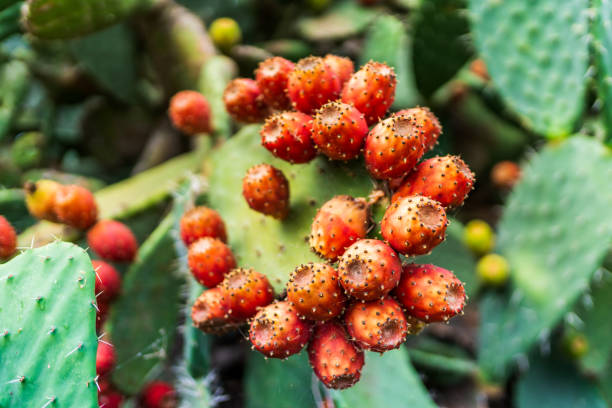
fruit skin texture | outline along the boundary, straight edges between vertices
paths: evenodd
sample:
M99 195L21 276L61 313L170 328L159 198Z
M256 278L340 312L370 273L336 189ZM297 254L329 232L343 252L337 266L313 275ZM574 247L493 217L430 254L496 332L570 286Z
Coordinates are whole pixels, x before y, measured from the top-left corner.
M364 114L368 125L372 125L384 116L394 101L396 85L396 76L393 69L385 64L378 62L370 61L354 74L351 77L344 85L341 96L342 102L352 105Z
M87 236L88 245L95 253L105 260L120 262L131 262L135 258L138 248L138 243L132 231L124 224L118 221L112 220L101 220L88 231Z
M431 111L428 107L416 107L414 108L406 109L398 111L396 114L401 115L405 114L411 116L414 120L415 125L421 134L425 148L425 152L431 150L437 144L438 139L442 132L442 128L438 119Z
M177 397L175 389L171 384L161 381L154 381L149 384L143 389L141 397L141 403L143 408L169 408L177 406Z
M67 185L61 187L57 192L55 196L54 211L59 221L72 227L79 229L86 229L93 225L97 219L98 211L94 196L90 191L83 187L76 185Z
M221 287L217 287L203 291L201 295L197 298L192 307L191 316L194 326L206 333L211 334L220 334L226 332L235 327L235 322L231 321L228 313L230 309L229 301L229 297Z
M217 19L212 22L209 28L209 34L214 44L219 48L226 51L231 49L232 47L240 42L242 38L242 34L239 24L233 19L225 17Z
M187 247L200 238L207 237L217 238L223 242L227 242L227 237L225 225L221 217L216 211L204 206L197 206L185 212L180 221L180 230L181 238Z
M52 180L41 179L34 183L30 182L27 182L24 187L26 195L25 201L30 214L39 219L43 219L53 222L57 222L58 220L54 210L55 198L57 193L62 186L58 183Z
M330 68L338 77L341 87L350 79L354 72L354 65L351 59L346 57L343 57L331 54L327 54L324 58L324 61Z
M227 294L229 302L229 308L228 313L231 318L236 320L247 319L255 315L259 307L266 306L272 302L274 296L273 289L266 276L252 269L238 268L232 271L226 276L221 284L222 290Z
M121 407L123 400L123 396L114 390L109 391L104 393L99 393L98 398L98 405L103 408L117 408Z
M281 112L267 119L260 132L262 145L276 157L294 164L298 164L310 162L316 155L316 151L311 138L312 134L312 118L304 113L298 112Z
M369 130L363 114L353 107L349 105L339 102L329 102L316 111L313 122L312 131L312 138L317 147L317 149L331 159L336 160L348 160L356 158L359 154Z
M0 259L9 257L15 252L17 243L17 238L15 230L5 217L0 214Z
M382 241L371 239L365 239L357 242L349 247L339 260L338 270L341 284L349 296L362 300L369 300L380 299L396 287L400 279L402 268L399 258L395 252Z
M174 126L182 132L189 135L193 135L199 133L208 133L211 129L210 118L211 114L210 110L210 106L204 95L198 92L189 90L177 92L171 99L169 106L169 114Z
M291 108L291 103L286 91L289 74L293 71L295 64L287 59L278 56L267 59L260 63L255 73L256 81L262 93L263 99L270 107L279 110L287 110Z
M495 244L495 233L489 224L482 220L475 219L468 222L465 226L463 234L463 241L468 248L477 254L484 254L490 252L493 248Z
M359 381L362 368L364 364L364 353L356 347L348 338L344 328L337 321L333 320L316 326L308 348L309 360L315 374L326 387L336 389L344 389L350 387Z
M288 301L277 301L259 310L251 322L249 333L249 338L254 348L266 356L273 358L285 358L297 353L305 346L309 339L311 332L311 324L307 321L300 318L295 309Z
M500 255L496 254L487 254L479 260L476 266L476 272L480 279L486 284L493 286L502 286L507 282L510 271L510 267L508 261Z
M341 90L341 84L338 76L325 61L323 58L310 56L299 60L294 69L289 75L287 87L288 96L292 102L294 108L299 111L310 114L323 105L328 102L337 99Z
M289 183L282 171L268 164L259 164L248 169L242 183L242 194L250 208L263 214L271 216L277 219L283 219L288 215L289 209Z
M334 261L343 254L348 247L360 239L365 238L370 224L370 217L368 205L364 199L360 198L356 198L346 195L340 195L334 197L325 203L318 211L312 223L309 241L311 247L315 253L326 260Z
M263 100L260 89L254 80L246 78L236 78L227 84L223 97L224 103L227 111L236 121L247 123L257 123L262 121L268 115L268 109Z
M115 356L114 347L108 343L104 341L98 341L98 347L96 357L96 371L98 375L103 376L110 372L113 368L115 364Z
M229 247L218 239L210 237L204 237L199 239L189 246L188 251L188 265L191 272L195 279L203 285L209 288L217 286L228 272L236 267L236 262L233 254Z
M318 263L309 263L298 266L291 275L287 287L287 300L295 309L299 315L312 320L323 321L332 318L341 314L344 309L346 298L339 283L337 271L328 264Z
M414 124L414 120L408 115L393 115L379 123L367 134L364 151L366 166L371 175L378 179L393 179L405 176L412 170L424 153L423 139Z
M365 349L382 353L386 351L400 347L406 339L407 331L407 322L401 307L396 301L389 297L364 303L360 302L353 302L347 310L344 317L346 327L351 338L360 346Z
M116 297L119 293L121 289L121 277L117 270L111 265L103 261L97 260L92 260L92 265L96 274L95 289L96 296L98 303L107 303Z
M522 173L520 167L515 163L511 161L501 161L494 166L491 171L490 177L493 185L502 190L511 190L514 186L520 179Z
M435 322L444 322L462 312L466 299L463 283L449 270L429 264L407 264L403 266L404 272L400 282L394 293L398 301L404 308L409 315L428 323Z
M445 239L445 234L448 223L445 211L439 203L427 197L416 195L398 199L389 206L385 213L381 222L381 233L386 242L394 249L404 255L413 256L427 254Z

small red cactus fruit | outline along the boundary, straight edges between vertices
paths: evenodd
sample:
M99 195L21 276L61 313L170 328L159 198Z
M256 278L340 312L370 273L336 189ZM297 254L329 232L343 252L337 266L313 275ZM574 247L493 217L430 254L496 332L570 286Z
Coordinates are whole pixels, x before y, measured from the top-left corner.
M289 301L300 315L308 319L321 321L330 319L341 314L344 308L346 302L346 298L340 285L339 284L337 271L329 265L321 263L309 263L298 266L292 274L287 285L287 301Z
M286 110L291 108L291 103L286 91L289 75L294 69L294 63L284 58L276 56L276 57L269 58L260 63L258 68L255 72L256 81L262 93L263 99L269 106L277 110Z
M111 389L106 392L98 394L98 404L100 408L121 408L123 401L123 396L115 390Z
M423 139L414 124L414 120L408 115L394 115L378 123L367 135L364 149L366 166L373 177L380 179L392 179L402 177L412 170L423 154L424 150Z
M326 202L319 210L314 218L309 239L310 245L314 252L323 258L330 261L334 261L343 254L346 249L355 242L361 239L365 238L370 224L369 208L365 200L361 198L356 198L346 195L339 195Z
M348 160L356 158L359 154L369 130L365 120L363 114L353 107L349 105L339 102L329 102L321 107L315 114L312 129L312 138L316 145L318 150L331 159L336 160Z
M103 376L110 372L114 368L115 362L115 353L114 348L111 344L104 340L99 340L96 357L96 371L99 376Z
M348 338L344 328L337 321L331 321L315 326L312 338L308 347L309 360L315 374L326 387L336 389L344 389L352 386L359 381L362 368L364 364L364 353L356 347Z
M362 348L382 353L399 347L405 341L407 334L407 322L401 307L396 301L389 297L383 299L366 302L355 302L349 306L344 316L345 324L351 338Z
M78 185L67 185L61 187L57 192L55 196L54 211L59 221L72 227L80 229L86 229L93 225L97 219L98 211L94 196L90 191L85 188Z
M412 117L415 125L421 134L425 148L425 151L429 151L437 144L439 136L442 132L442 128L438 119L427 107L417 107L415 108L405 109L395 113L398 115L406 114Z
M461 205L473 187L476 178L469 168L460 157L448 155L447 156L431 158L420 163L413 172L408 175L400 187L392 197L392 202L400 198L415 195L420 195L428 197L437 201L445 208L453 208Z
M253 269L237 268L230 272L225 278L221 284L222 288L228 296L230 309L228 313L230 317L236 320L247 319L255 315L258 308L268 305L272 302L274 296L273 289L265 275L258 272Z
M282 219L286 217L289 211L289 183L282 171L268 164L259 164L248 169L242 183L242 194L250 208L263 214L271 216L277 219Z
M342 92L342 102L352 105L365 115L368 125L372 125L384 116L394 101L396 85L396 76L392 68L383 63L370 61L354 74L351 77L344 85Z
M200 238L207 237L217 238L223 242L227 242L227 236L224 222L219 214L215 211L207 207L201 206L197 206L185 212L180 221L180 232L183 242L188 246Z
M404 255L413 256L427 254L445 239L445 234L448 223L445 210L439 203L424 196L415 195L399 199L392 203L387 209L381 222L381 234L393 249Z
M410 316L428 323L435 322L444 322L462 312L466 299L463 283L449 270L429 264L406 264L403 268L403 276L394 293L398 301Z
M15 252L17 243L17 238L15 230L6 218L0 215L0 259L9 257Z
M341 87L350 79L354 72L354 65L351 59L349 58L331 54L327 54L324 58L324 61L330 68L338 77Z
M87 239L89 247L99 256L105 260L120 262L131 262L135 258L138 248L138 243L132 231L124 224L118 221L112 220L101 220L90 229L87 234Z
M141 404L143 408L176 408L178 405L177 394L175 389L171 384L161 381L154 381L147 385L141 392Z
M211 334L222 334L235 327L235 324L230 319L228 314L230 309L229 301L229 297L220 286L203 291L193 304L191 316L194 326L206 333Z
M109 302L119 294L121 287L121 277L117 270L111 265L103 261L97 260L92 260L92 265L96 275L95 284L95 291L98 302L103 303Z
M188 90L178 92L171 98L169 106L169 115L173 124L177 129L186 134L191 135L199 133L206 133L211 130L210 117L211 116L209 103L201 93L195 91Z
M188 253L188 265L191 272L195 279L203 285L209 288L217 286L228 272L236 267L236 261L230 248L217 238L208 237L204 237L199 239L189 246Z
M231 81L227 86L224 92L223 98L226 110L236 121L247 123L257 123L263 121L268 113L268 108L265 104L259 88L257 84L254 80L246 78L238 78Z
M519 166L515 163L511 161L501 161L494 166L491 171L490 176L492 182L494 186L501 190L511 190L514 186L521 178L521 170Z
M312 133L312 118L304 113L298 112L281 112L267 119L260 132L262 145L275 156L291 163L298 164L310 162L316 155L316 151L311 139Z
M350 246L340 258L338 270L341 284L350 296L362 300L369 300L380 299L397 286L401 275L401 264L398 256L391 248L382 241L371 239L363 239Z
M36 182L26 182L24 188L26 195L25 199L27 207L31 215L39 219L49 220L47 221L57 222L57 216L54 210L56 194L62 187L60 184L52 180L47 180L43 179Z
M307 321L300 318L295 309L288 301L277 301L259 310L251 322L249 333L249 338L254 348L266 356L273 358L286 358L299 352L306 344L310 338L311 330L311 324Z
M296 110L310 114L329 101L337 99L341 90L341 84L337 74L325 61L323 58L310 56L299 60L294 69L290 74L287 86L288 95Z
M99 334L108 316L109 309L110 305L109 302L103 301L98 301L97 303L96 318L96 330Z

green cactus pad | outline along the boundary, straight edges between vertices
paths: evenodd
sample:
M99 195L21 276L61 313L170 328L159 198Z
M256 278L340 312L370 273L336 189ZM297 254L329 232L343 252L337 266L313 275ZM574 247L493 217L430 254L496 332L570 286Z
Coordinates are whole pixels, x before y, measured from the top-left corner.
M321 16L303 18L298 21L297 28L302 37L311 41L326 41L343 39L360 33L376 18L377 14L375 11L361 6L352 0L340 2Z
M231 128L231 120L225 108L223 101L223 94L228 82L237 74L237 66L230 58L223 56L213 56L208 59L202 67L198 83L198 89L207 99L210 105L213 129L213 133L217 136L226 138L230 136Z
M0 368L0 407L75 407L92 408L97 407L96 371L95 366L97 343L95 328L95 276L90 259L84 250L72 244L61 242L55 242L44 247L26 251L9 262L0 266Z
M29 71L25 63L16 60L12 60L0 66L0 140L2 140L10 130L14 116L18 113L17 109L21 100L27 91L28 82L30 79Z
M603 115L606 124L608 140L611 140L612 134L612 52L612 26L610 23L610 17L612 14L612 1L608 0L595 0L593 3L595 17L591 27L593 38L592 44L595 56L595 64L597 71L597 85L599 97L602 103Z
M469 0L469 7L473 20L472 29L478 50L485 63L494 84L507 104L515 111L526 126L541 134L551 137L564 136L572 132L576 120L584 108L585 78L588 65L588 0L566 0L562 2L523 0L504 1L496 0Z
M612 176L612 161L609 150L595 140L577 136L559 145L547 147L524 168L524 176L509 198L499 228L498 250L508 259L515 288L508 297L488 295L481 306L482 317L479 364L492 377L503 377L511 361L524 355L538 339L545 340L553 326L569 311L580 294L587 289L592 276L601 265L612 240L612 219L609 215L612 204L612 191L609 187L609 181Z

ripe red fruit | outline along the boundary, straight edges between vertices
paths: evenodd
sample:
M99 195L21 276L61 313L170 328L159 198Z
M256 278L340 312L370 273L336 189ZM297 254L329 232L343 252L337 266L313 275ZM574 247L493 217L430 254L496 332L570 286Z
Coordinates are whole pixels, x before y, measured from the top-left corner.
M406 264L403 268L404 272L400 283L394 292L398 301L405 309L407 314L425 322L443 322L462 312L466 299L463 283L449 270L429 264Z
M263 214L271 216L278 219L282 219L286 217L289 211L289 183L282 171L268 164L259 164L248 169L242 183L242 194L250 208Z
M147 385L143 390L141 394L141 403L143 408L175 408L178 404L176 392L174 388L171 384L161 381L154 381Z
M334 261L343 254L348 247L360 239L365 238L370 224L370 218L368 206L365 200L361 198L356 198L346 195L339 195L326 202L319 210L314 218L309 239L310 246L319 256L330 261Z
M191 135L199 133L206 133L211 130L210 117L211 113L209 104L205 97L200 93L195 91L185 90L177 93L171 98L169 106L169 114L174 126L182 132Z
M0 259L9 257L16 251L17 238L15 230L5 217L0 215Z
M296 110L310 114L329 101L337 99L341 90L341 84L338 76L325 61L323 58L310 56L299 60L294 69L289 75L287 87L288 95Z
M197 206L185 212L180 221L180 231L183 242L188 246L200 238L207 237L217 238L223 242L227 241L225 225L221 217L216 211L204 206Z
M231 321L228 313L230 309L229 297L220 286L203 291L193 304L191 316L194 326L206 333L213 334L221 334L235 327L235 322Z
M300 315L312 320L327 320L341 314L344 308L346 302L346 298L339 283L337 271L329 265L321 263L309 263L298 266L292 274L287 285L287 301L289 301Z
M392 198L392 203L400 198L415 195L421 195L436 200L445 208L453 208L461 205L473 187L476 178L469 168L460 157L448 155L447 156L431 158L420 163L413 172L406 177L400 187L395 193Z
M312 129L312 138L317 147L317 149L331 159L336 160L348 160L356 158L359 154L369 130L363 115L358 110L351 106L340 102L329 102L321 107L315 114Z
M405 109L395 113L398 115L406 114L412 117L415 125L421 134L425 148L425 152L431 150L437 143L439 137L442 132L442 128L438 119L427 107L417 107L415 108Z
M103 301L98 301L97 303L96 318L96 332L100 332L108 316L109 309L110 305L109 302Z
M364 114L368 125L372 125L384 116L394 101L396 85L396 76L392 68L383 63L370 61L354 74L351 77L344 85L342 92L342 102L352 105Z
M264 102L271 107L278 110L286 110L291 108L291 103L286 91L289 74L293 71L295 64L284 58L276 56L276 57L269 58L260 63L258 68L255 72L256 81L262 94Z
M514 186L521 178L521 170L519 166L515 163L511 161L501 161L494 166L491 171L490 176L493 185L499 189L504 190L511 190Z
M266 356L274 358L285 358L297 353L305 346L309 339L311 331L311 324L305 320L300 319L294 307L288 301L278 301L259 310L251 322L249 333L249 338L254 348Z
M363 239L350 246L340 258L338 270L341 284L350 296L362 300L372 300L382 298L398 285L401 273L401 264L398 256L391 248L381 241L372 239Z
M270 304L274 297L273 289L265 275L258 272L253 269L237 268L232 271L226 276L220 286L228 296L230 309L228 313L230 317L237 320L250 318L256 314L258 308Z
M424 152L423 139L414 124L414 120L408 115L394 115L378 123L367 135L365 145L365 163L372 176L378 179L392 179L402 177L412 170Z
M236 267L236 261L230 248L218 239L210 237L204 237L199 239L189 246L188 253L188 263L190 271L196 280L203 285L209 288L217 286L228 272Z
M262 145L275 156L281 159L295 164L306 163L312 160L317 154L311 139L312 133L312 118L304 113L298 112L281 112L267 119L260 132Z
M263 100L260 89L254 80L245 78L238 78L231 81L227 86L224 92L223 98L226 110L235 120L246 123L257 123L262 121L268 115L268 109Z
M331 54L327 54L324 58L324 61L330 68L338 77L341 87L350 79L354 72L354 65L351 59L346 57L343 57Z
M114 348L111 344L106 341L98 341L98 345L96 359L96 371L99 376L103 376L110 372L113 368L115 364L115 355Z
M93 251L103 259L118 262L130 262L135 258L138 247L138 243L132 231L123 223L113 220L101 220L88 231L87 236L88 245Z
M309 360L315 374L326 387L336 389L344 389L350 387L359 381L362 368L364 364L364 352L356 348L348 338L344 328L337 321L331 321L315 326L312 338L308 347Z
M121 288L121 277L117 270L111 265L103 261L97 260L92 260L92 265L96 275L95 284L95 291L97 299L99 303L105 303L110 301L116 297L119 293Z
M359 346L366 349L382 353L399 347L405 340L407 333L407 323L402 309L398 303L390 297L365 303L361 302L355 302L349 306L345 314L344 318L347 329L350 336Z
M94 196L90 191L83 187L76 185L68 185L60 187L55 196L54 211L59 221L75 228L82 229L86 229L95 223L97 219L98 211Z
M103 393L99 392L98 397L98 404L100 408L121 408L123 401L123 396L115 390L111 389Z
M413 256L427 254L445 239L445 234L448 222L444 209L439 203L424 196L415 195L398 199L388 207L381 222L381 234L393 249L404 255Z

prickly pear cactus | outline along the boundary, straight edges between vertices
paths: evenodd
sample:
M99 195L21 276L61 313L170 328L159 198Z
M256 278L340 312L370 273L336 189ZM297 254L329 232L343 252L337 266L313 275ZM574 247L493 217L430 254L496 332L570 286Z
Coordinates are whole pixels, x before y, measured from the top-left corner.
M607 127L608 139L609 141L612 134L612 25L610 21L610 16L612 16L612 2L609 0L595 0L593 4L595 12L595 17L591 27L593 38L593 48L595 56L595 65L597 72L597 85L599 97L603 105L603 114Z
M90 259L84 250L72 244L56 242L43 247L26 251L9 262L0 266L0 386L0 407L74 407L93 408L98 406L95 363L97 346L95 327L96 305L94 292L95 276Z
M230 58L223 56L213 56L206 61L202 67L198 83L198 90L206 97L210 104L213 131L216 136L229 137L231 132L231 121L223 103L223 94L227 83L237 74L237 66Z

